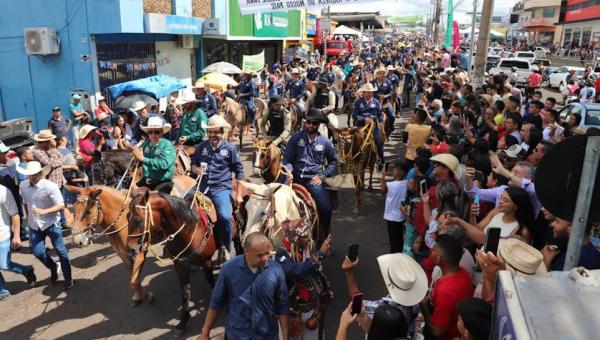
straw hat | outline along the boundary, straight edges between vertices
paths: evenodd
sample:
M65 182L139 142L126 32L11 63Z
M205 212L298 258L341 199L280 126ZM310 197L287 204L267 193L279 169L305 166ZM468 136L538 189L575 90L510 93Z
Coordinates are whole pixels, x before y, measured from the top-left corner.
M171 124L167 123L164 123L164 121L161 117L155 116L149 118L146 126L142 126L141 129L144 131L152 130L157 129L162 129L163 133L164 133L168 132L171 128Z
M396 68L392 65L388 65L387 67L387 71L394 71L395 69Z
M197 80L195 84L192 88L197 89L204 89L206 88L206 84L202 81L201 80Z
M413 306L422 301L426 294L428 289L428 283L426 274L420 265L408 255L401 253L381 255L377 259L379 267L389 293L393 301L404 306Z
M132 112L134 112L134 113L143 109L146 108L147 104L143 101L139 100L137 101L135 101L131 107L128 109Z
M31 161L27 163L25 168L20 167L16 167L17 172L23 175L28 176L32 176L37 174L40 172L48 173L49 167L42 167L40 163L37 161Z
M376 71L375 69L375 74L381 73L381 72L385 73L386 72L386 68L382 66L383 67L379 67Z
M360 92L373 92L377 91L377 88L373 86L374 85L370 83L366 83L357 91Z
M44 130L40 130L39 133L34 135L34 140L38 142L50 141L51 140L56 139L56 136L53 134L52 133L50 129L42 129Z
M79 139L83 139L91 132L97 129L98 128L92 125L86 124L80 129L79 134Z
M243 74L247 74L251 75L253 72L250 70L243 70L242 72Z
M207 129L212 129L219 128L230 129L231 125L220 115L219 114L215 114L208 120L208 124Z
M514 272L518 272L529 275L545 276L547 272L543 259L543 256L541 252L533 247L519 240L512 238L500 240L498 249L498 253L503 259L506 265L507 270Z
M451 170L457 180L462 178L462 168L457 158L453 155L445 153L446 154L439 154L435 156L430 159L431 161L443 164Z

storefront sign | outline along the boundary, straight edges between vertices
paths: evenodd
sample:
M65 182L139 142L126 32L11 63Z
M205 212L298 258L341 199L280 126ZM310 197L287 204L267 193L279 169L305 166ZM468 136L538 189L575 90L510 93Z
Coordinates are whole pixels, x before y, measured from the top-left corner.
M306 33L309 35L315 35L316 33L316 24L317 20L316 16L311 14L307 14L306 17Z
M203 34L206 35L218 35L220 34L219 29L219 19L217 18L207 18L203 23Z
M342 5L361 4L380 1L382 0L284 0L280 1L274 0L238 0L241 14L252 14L279 11L311 9L318 9L332 5Z
M247 70L255 72L261 71L260 70L264 67L265 63L265 58L264 49L262 52L256 55L243 55L242 62L242 70Z
M154 13L146 13L144 16L144 31L147 33L158 33L181 34L188 34L192 35L197 34L202 34L202 20L195 17L187 17Z
M288 26L289 20L287 12L274 12L270 13L254 14L254 36L259 37L288 37Z

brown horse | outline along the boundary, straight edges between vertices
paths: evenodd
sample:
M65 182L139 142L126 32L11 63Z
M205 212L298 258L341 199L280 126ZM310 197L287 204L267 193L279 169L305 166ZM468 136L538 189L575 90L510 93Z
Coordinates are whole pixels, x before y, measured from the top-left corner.
M247 117L247 110L245 105L242 105L233 99L226 97L225 98L221 105L221 110L224 114L224 118L231 124L232 128L237 128L240 146L240 151L243 143L243 136L248 133L250 124ZM262 117L267 108L267 104L264 100L257 98L254 99L255 109L255 114L257 121ZM234 136L234 131L231 131L228 137L231 140Z
M360 202L360 195L364 187L365 173L368 168L370 173L369 184L369 190L372 190L374 166L378 157L372 130L374 122L361 128L358 127L339 129L340 142L338 145L338 151L341 167L346 168L341 171L352 173L354 179L355 193L355 200L353 210L353 215L357 216L359 212ZM380 130L383 136L383 130Z
M190 264L196 264L202 266L207 280L212 287L215 283L211 268L212 266L211 259L216 250L216 245L209 218L202 210L195 207L190 210L190 202L186 200L161 193L151 193L146 190L135 194L129 206L129 227L130 237L135 237L136 243L140 245L143 252L156 245L164 245L172 260L180 283L182 308L180 321L176 328L183 333L190 316L190 299L191 295L190 274ZM158 256L159 260L164 261Z
M277 182L281 183L286 182L291 178L291 174L287 168L282 165L282 153L280 149L272 143L273 138L261 138L256 139L254 146L255 148L254 155L254 159L253 163L254 175L262 179L266 185L267 184Z

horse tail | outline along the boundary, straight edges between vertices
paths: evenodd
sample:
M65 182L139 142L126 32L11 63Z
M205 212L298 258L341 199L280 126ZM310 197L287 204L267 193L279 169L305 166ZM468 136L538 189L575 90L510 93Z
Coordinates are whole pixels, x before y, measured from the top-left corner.
M200 218L198 211L195 209L190 209L189 202L188 202L182 198L172 196L168 194L164 193L158 193L167 203L175 216L181 219L186 225L191 226L195 226L199 222Z

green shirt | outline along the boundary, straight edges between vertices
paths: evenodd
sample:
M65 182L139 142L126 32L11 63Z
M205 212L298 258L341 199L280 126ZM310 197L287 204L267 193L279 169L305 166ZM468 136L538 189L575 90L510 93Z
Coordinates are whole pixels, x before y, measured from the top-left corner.
M208 123L208 118L202 109L198 108L192 113L188 112L184 112L181 120L178 138L183 136L188 137L186 141L190 140L194 142L198 143L202 141L206 138L206 130Z
M70 111L72 119L71 118L72 124L72 126L79 126L83 125L82 123L82 119L80 120L75 120L75 114L72 112L77 111L79 112L84 111L84 107L82 103L78 103L78 104L71 103L69 106Z
M156 145L151 145L150 141L148 140L143 143L142 148L144 156L144 160L142 161L143 177L162 181L171 180L173 176L176 157L176 150L172 143L168 139L161 138Z

